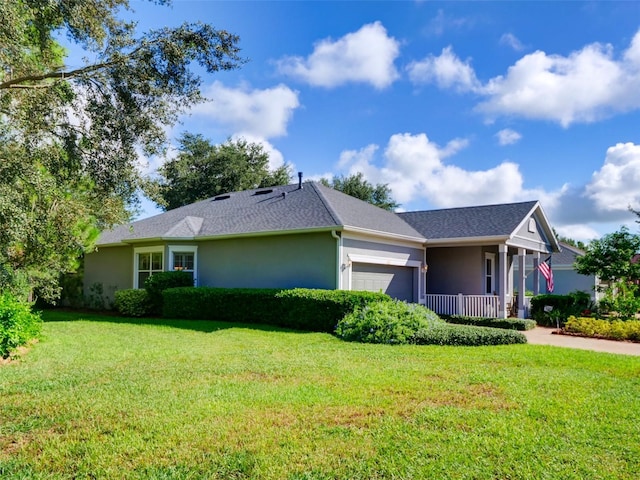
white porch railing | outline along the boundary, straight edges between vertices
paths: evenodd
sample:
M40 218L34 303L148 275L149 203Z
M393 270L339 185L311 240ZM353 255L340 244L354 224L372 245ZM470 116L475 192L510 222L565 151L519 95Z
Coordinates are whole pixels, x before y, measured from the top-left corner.
M488 295L467 295L459 294L455 295L433 294L427 294L425 297L425 306L430 309L439 314L494 318L498 317L500 313L499 306L499 297Z

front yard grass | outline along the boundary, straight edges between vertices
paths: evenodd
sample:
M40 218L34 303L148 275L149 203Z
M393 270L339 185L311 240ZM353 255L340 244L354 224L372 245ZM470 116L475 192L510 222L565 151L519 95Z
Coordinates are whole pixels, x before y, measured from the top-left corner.
M266 327L213 322L131 319L62 312L44 312L43 339L21 360L0 367L0 479L126 478L187 479L205 478L308 479L633 479L640 470L640 358L533 345L486 347L392 346L343 342L328 334L295 332Z

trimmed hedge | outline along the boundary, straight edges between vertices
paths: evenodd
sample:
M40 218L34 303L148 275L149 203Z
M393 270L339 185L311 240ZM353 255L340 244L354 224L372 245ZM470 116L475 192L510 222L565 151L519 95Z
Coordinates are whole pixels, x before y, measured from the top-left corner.
M442 319L451 324L466 325L470 325L488 327L511 330L525 331L535 328L536 322L530 319L508 318L494 318L472 317L456 315L441 315Z
M182 271L167 271L153 274L146 279L144 284L144 288L148 294L151 309L151 313L158 314L162 313L163 298L162 293L165 289L180 287L193 287L193 274Z
M16 348L26 344L31 340L37 338L40 334L42 322L40 315L31 311L31 305L25 302L20 301L8 293L0 294L0 358L7 358Z
M333 332L338 321L358 306L363 306L375 300L391 301L390 296L381 293L354 291L310 289L238 289L202 287L169 288L163 292L163 317L170 318L195 319L250 323L266 324L311 331Z
M429 329L424 329L417 332L414 339L416 344L421 345L439 345L462 346L486 346L516 344L521 344L528 343L525 335L517 331L486 327L467 325L445 324L441 325L436 325Z
M580 291L576 291L565 295L561 295L545 294L536 296L531 299L531 306L530 315L539 325L556 327L557 319L562 327L569 316L578 315L587 310L593 310L594 306L588 293ZM544 306L550 306L554 309L550 312L544 312Z
M121 315L131 317L141 317L149 315L152 313L152 305L147 291L143 289L126 289L124 290L117 290L114 295L114 305L116 309Z
M622 320L616 319L612 320L591 318L592 317L580 317L570 316L564 327L564 331L589 337L601 338L615 340L627 340L636 342L640 342L640 320Z

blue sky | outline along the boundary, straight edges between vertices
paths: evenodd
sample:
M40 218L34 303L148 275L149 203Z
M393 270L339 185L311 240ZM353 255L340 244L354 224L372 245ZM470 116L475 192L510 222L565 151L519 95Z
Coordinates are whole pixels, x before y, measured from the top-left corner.
M561 234L584 241L626 225L638 231L628 205L640 208L640 2L301 2L235 2L175 0L170 8L136 0L130 2L141 30L199 20L239 35L242 56L250 60L239 70L204 77L204 91L210 101L194 109L169 134L175 139L184 131L200 133L217 144L237 135L264 144L274 165L286 162L309 179L360 172L372 183L388 183L402 210L418 210L539 199L552 224ZM159 212L147 201L143 217ZM148 159L147 172L157 167L161 159Z

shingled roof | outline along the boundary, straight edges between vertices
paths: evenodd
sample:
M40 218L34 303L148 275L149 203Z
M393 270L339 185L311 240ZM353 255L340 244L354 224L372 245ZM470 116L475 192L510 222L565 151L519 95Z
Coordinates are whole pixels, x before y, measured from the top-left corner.
M563 242L558 242L561 248L561 252L553 252L551 255L551 262L554 269L560 267L572 267L577 259L585 254L584 250L572 246ZM527 258L526 262L528 267L532 267L533 261L531 258ZM541 257L541 261L545 260L549 257Z
M429 240L442 239L510 236L525 218L529 216L537 205L536 201L467 207L400 213L399 215Z
M335 229L361 231L393 237L406 238L422 242L424 237L395 214L354 198L315 182L305 182L300 189L297 184L236 192L220 195L103 232L97 244L102 246L147 240L166 239L192 240L220 237Z

